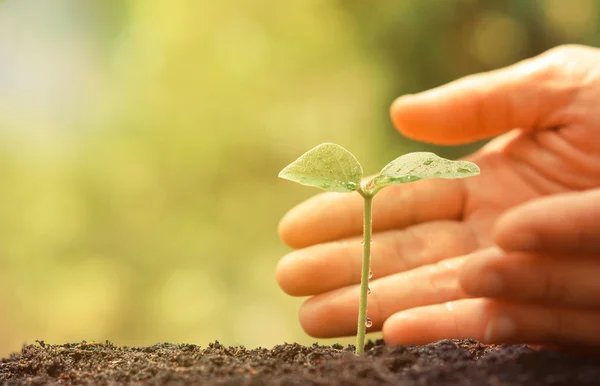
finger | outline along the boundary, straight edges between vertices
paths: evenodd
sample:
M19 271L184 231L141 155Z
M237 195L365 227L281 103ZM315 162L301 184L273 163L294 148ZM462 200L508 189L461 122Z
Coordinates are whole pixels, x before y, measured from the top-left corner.
M424 344L438 340L452 338L472 338L488 344L508 343L513 344L524 343L576 345L600 345L600 310L584 310L505 303L481 298L475 299L463 299L446 303L412 309L392 315L383 325L383 335L388 345L413 344Z
M568 63L560 58L554 51L503 69L467 77L437 88L414 95L409 95L398 98L391 107L391 117L396 127L407 137L436 144L461 144L492 137L515 128L530 129L553 127L567 124L567 114L559 114L570 102L578 85L571 76L564 76Z
M407 184L391 186L378 193L373 202L373 231L382 231L406 226L432 220L457 219L462 216L465 198L463 180L426 180ZM323 193L308 200L289 211L280 222L279 233L282 240L292 248L300 248L319 243L355 236L362 233L363 199L357 194Z
M575 307L600 308L600 256L589 256L585 258L570 258L566 256L555 256L551 257L538 254L515 252L505 252L498 248L490 248L467 256L465 264L459 269L459 280L464 291L474 297L485 297L501 299L516 302L542 304L567 307Z
M370 282L371 293L368 299L368 305L367 316L371 319L373 324L368 331L378 331L389 316L401 310L436 303L459 299L466 296L459 286L457 278L457 268L463 261L459 258L445 260L439 263L392 275ZM320 338L351 335L356 333L360 290L359 285L343 288L313 297L304 303L300 310L300 321L303 328L309 335Z
M443 259L467 254L479 247L478 238L474 236L472 228L467 223L452 221L439 221L417 225L401 230L375 234L371 246L371 269L375 279L395 273L408 270L421 266L437 262ZM286 293L295 296L315 295L338 288L360 283L362 262L363 246L360 237L352 239L318 245L292 252L283 258L279 263L276 270L276 278L279 285Z
M600 253L600 188L589 191L565 194L539 199L522 205L512 210L499 219L494 231L496 243L501 247L508 250L533 251L557 251L584 252Z

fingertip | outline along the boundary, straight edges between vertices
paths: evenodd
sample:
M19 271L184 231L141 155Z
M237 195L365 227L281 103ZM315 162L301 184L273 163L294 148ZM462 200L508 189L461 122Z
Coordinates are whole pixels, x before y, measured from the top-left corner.
M558 127L566 124L564 114L556 114L554 111L562 109L569 105L573 88L573 79L563 77L563 72L554 70L547 60L540 55L539 59L524 61L504 69L468 76L433 89L412 95L405 95L395 100L391 107L391 118L397 129L404 135L410 138L441 145L454 145L468 143L496 136L516 128L527 130L539 129L535 125L544 119L546 127ZM552 109L541 109L529 108L533 105L557 106Z
M496 245L505 250L510 251L528 251L535 250L539 244L539 239L532 227L532 221L534 213L524 213L520 210L512 209L498 219L493 229L492 234L493 239Z
M276 281L280 288L287 294L291 296L304 296L308 295L310 291L308 289L311 276L306 274L305 269L302 269L307 265L302 263L302 251L294 251L283 257L278 263L276 267Z
M336 330L341 324L331 312L323 312L325 311L321 308L328 305L324 303L316 296L305 301L300 308L299 313L299 320L302 328L309 336L316 338L329 338L337 335Z
M560 251L576 251L597 253L600 249L598 226L600 215L600 190L592 190L564 193L540 198L526 202L514 208L499 219L494 230L493 236L497 244L507 250L528 252L539 251L555 252Z
M326 192L317 195L299 204L284 215L278 226L279 235L282 241L290 247L298 249L325 242L339 239L357 234L362 228L362 200L359 194L342 194L335 192Z
M395 99L390 108L390 113L391 119L396 129L405 136L409 138L419 140L419 135L418 135L421 123L417 120L419 113L420 107L418 103L415 103L415 97L411 94L406 94Z
M397 129L401 132L403 127L402 122L402 114L404 102L410 95L404 95L395 99L392 103L390 109L390 116L392 121Z
M511 233L510 228L516 223L520 222L520 216L514 210L509 210L499 217L495 224L492 230L492 234L493 240L499 247L507 250L510 244Z
M463 291L467 294L471 296L475 296L474 293L475 281L477 276L476 273L478 267L470 260L468 258L459 269L457 273L458 282Z
M319 325L317 320L318 316L318 310L316 310L312 303L314 302L313 298L310 298L303 303L300 308L298 314L300 324L305 333L312 337L317 338L325 338L325 336L322 336L321 331L315 327Z
M422 328L419 316L410 311L403 311L392 315L383 323L382 331L384 340L388 346L396 346L404 344L409 344L414 342L416 329Z
M294 249L298 249L306 247L312 244L309 239L315 236L310 232L306 232L307 223L311 221L311 216L314 214L310 207L312 200L312 198L297 205L284 214L278 225L278 234L283 243Z
M288 256L285 256L277 263L275 271L275 278L278 285L282 291L289 295L295 296L291 292L290 294L290 289L287 282L288 278L288 263L286 257Z
M491 237L492 235L492 240L494 244L501 248L506 249L507 245L507 241L509 241L506 230L506 218L510 211L499 217L492 228Z
M281 241L288 246L292 248L301 248L301 243L294 237L294 233L290 231L292 230L291 224L293 224L294 213L294 209L292 209L283 216L278 225L278 234Z
M454 82L450 84L415 94L407 94L396 99L391 106L391 117L395 127L406 137L415 140L440 145L454 145L467 143L473 141L472 118L472 110L464 100L460 100L456 95Z
M500 296L504 290L504 278L498 270L498 265L503 262L505 255L501 249L496 247L492 247L476 252L468 256L458 271L458 280L461 287L467 295L474 297L491 297Z

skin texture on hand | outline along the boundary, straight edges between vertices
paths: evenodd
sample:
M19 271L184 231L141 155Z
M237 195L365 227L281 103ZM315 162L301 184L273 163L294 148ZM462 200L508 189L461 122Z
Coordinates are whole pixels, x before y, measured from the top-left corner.
M600 345L600 167L600 50L577 46L562 46L504 69L467 77L430 91L398 98L391 107L391 117L398 130L410 138L437 144L458 144L496 137L479 151L466 158L480 165L480 176L459 180L430 180L388 187L375 197L373 210L372 279L368 315L373 321L372 331L381 329L387 344L420 344L446 338L473 338L489 343L522 343ZM311 296L300 309L300 322L306 332L315 337L351 336L356 330L361 257L362 199L356 194L322 193L292 209L280 222L280 237L295 250L280 260L276 274L279 286L292 296Z

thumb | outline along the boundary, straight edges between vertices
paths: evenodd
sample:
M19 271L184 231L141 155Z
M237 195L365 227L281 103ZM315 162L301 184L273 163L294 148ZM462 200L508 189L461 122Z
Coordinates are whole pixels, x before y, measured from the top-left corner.
M494 230L494 236L496 244L503 249L511 251L552 252L568 251L584 253L600 253L600 189L586 191L570 193L547 197L526 203L510 211L498 220Z
M568 61L562 56L564 49L559 48L503 69L469 76L440 87L414 95L408 95L398 98L391 107L391 117L397 129L407 137L436 144L448 145L466 143L492 137L515 128L530 130L541 128L557 127L569 123L560 121L566 116L556 112L563 109L570 102L574 89L573 79L568 74Z

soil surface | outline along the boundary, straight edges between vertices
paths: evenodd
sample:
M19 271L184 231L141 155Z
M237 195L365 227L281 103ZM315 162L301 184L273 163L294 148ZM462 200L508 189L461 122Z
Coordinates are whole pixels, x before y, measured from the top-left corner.
M546 350L536 351L524 346L487 346L471 340L445 340L422 346L401 346L394 349L388 348L380 341L368 344L366 354L358 358L353 353L353 347L286 344L276 346L271 349L247 349L243 347L226 347L216 342L205 348L187 344L159 344L149 347L117 347L110 343L85 343L50 345L42 342L24 347L21 352L0 360L0 385L82 384L86 385L127 384L170 385L438 385L491 385L495 386L514 385L600 385L600 353L580 353Z

